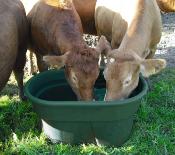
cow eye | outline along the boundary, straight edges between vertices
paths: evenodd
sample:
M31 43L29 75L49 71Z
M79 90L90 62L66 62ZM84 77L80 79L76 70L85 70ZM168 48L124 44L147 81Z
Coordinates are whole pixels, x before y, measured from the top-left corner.
M132 80L126 80L125 82L124 80L123 86L126 87L130 85L131 81Z
M130 82L130 80L126 80L128 81L125 81L125 85L128 85Z
M110 58L109 61L110 63L114 63L115 62L115 58Z
M132 78L132 75L130 75L124 80L123 84L124 86L128 86L131 82Z

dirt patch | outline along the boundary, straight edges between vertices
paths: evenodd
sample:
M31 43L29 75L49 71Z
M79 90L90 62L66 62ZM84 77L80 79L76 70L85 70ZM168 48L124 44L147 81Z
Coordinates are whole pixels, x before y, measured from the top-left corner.
M158 58L162 58L166 59L167 63L167 67L175 67L175 13L169 13L167 14L162 14L162 19L163 27L161 40L159 44L158 45L155 57Z

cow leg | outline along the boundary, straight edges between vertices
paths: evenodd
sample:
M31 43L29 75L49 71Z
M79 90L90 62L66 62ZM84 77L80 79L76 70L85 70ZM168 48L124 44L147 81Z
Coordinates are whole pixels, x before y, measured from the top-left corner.
M42 56L38 54L36 54L37 61L37 65L40 73L41 72L48 70L48 66L47 65L43 60L43 56Z
M22 87L24 87L23 83L24 71L20 71L14 70L15 79L16 79L19 89L19 96L21 100L25 101L27 99L25 95L24 94L24 88Z
M30 75L35 75L37 73L36 69L34 65L35 65L34 62L35 61L34 58L34 54L31 50L29 54L30 64Z
M26 100L27 98L25 97L23 87L24 87L23 84L24 71L24 67L26 62L26 49L21 52L22 51L20 51L17 57L15 65L13 69L13 70L15 77L16 80L18 85L19 91L19 96L21 100Z

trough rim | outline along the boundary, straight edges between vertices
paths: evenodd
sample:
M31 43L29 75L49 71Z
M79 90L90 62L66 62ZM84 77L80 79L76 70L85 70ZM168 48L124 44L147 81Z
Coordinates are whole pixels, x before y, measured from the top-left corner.
M36 75L29 79L25 85L25 87L24 91L27 97L31 100L33 104L39 104L49 106L66 106L64 107L71 106L77 106L82 107L80 106L87 107L105 106L121 106L132 103L138 101L146 95L148 91L148 85L146 81L143 77L144 76L140 75L140 79L143 84L143 87L141 92L135 96L133 97L122 100L106 101L48 101L41 99L38 98L34 96L30 93L28 87L29 89L30 84L37 78L41 77L50 72L61 72L60 70L50 69L52 70L45 71ZM63 69L62 72L64 72Z

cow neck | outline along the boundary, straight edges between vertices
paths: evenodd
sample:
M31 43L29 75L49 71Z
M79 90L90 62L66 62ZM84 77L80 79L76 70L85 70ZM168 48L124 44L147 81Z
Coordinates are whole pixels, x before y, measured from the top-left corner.
M133 51L138 55L143 58L144 58L145 52L149 47L150 42L149 39L151 34L150 27L149 29L150 25L149 24L145 24L145 26L143 22L141 22L139 26L134 25L139 23L135 23L131 24L126 33L119 47L119 50L122 51ZM142 29L146 30L145 31L145 33L142 32ZM139 29L136 29L137 28Z

